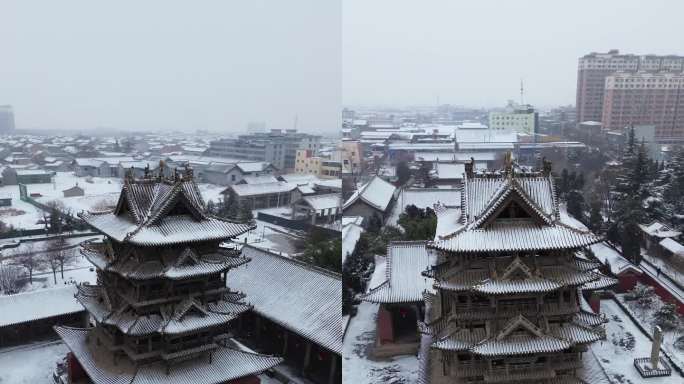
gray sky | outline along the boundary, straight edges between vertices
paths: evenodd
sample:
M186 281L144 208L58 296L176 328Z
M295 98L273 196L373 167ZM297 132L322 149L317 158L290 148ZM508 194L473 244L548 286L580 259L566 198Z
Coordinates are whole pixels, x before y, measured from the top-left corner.
M162 129L232 131L244 130L248 121L265 121L268 128L291 128L297 114L300 131L337 132L341 95L341 0L301 0L185 1L160 0L150 1L2 0L0 7L0 104L14 105L17 128L89 129L102 126L129 130L134 129L157 130Z
M439 96L439 102L470 106L504 106L507 99L519 100L520 78L524 81L526 102L541 106L575 103L577 58L587 53L615 48L627 53L684 54L682 31L684 2L672 0L575 0L569 1L527 0L510 1L496 0L426 0L343 0L343 101L345 105L435 105Z

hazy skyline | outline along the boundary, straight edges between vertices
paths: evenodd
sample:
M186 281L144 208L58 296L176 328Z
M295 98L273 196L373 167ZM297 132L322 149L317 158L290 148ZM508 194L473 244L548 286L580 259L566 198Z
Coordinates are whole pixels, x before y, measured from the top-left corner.
M84 130L100 127L128 130L184 130L243 131L249 121L265 121L268 128L292 128L297 114L299 130L311 132L337 132L341 97L341 1L292 0L286 1L262 0L238 1L120 1L114 2L5 0L1 2L0 29L2 55L0 61L0 104L13 104L17 129L47 128Z
M653 1L625 0L597 1L579 0L562 2L540 0L502 1L486 0L470 1L436 0L418 2L403 0L343 0L343 101L345 105L376 105L381 106L434 105L438 102L475 107L503 107L508 99L519 100L520 79L524 80L525 102L540 106L575 104L577 58L592 51L606 52L611 48L625 53L646 54L684 54L684 46L681 41L681 18L684 2L657 0Z

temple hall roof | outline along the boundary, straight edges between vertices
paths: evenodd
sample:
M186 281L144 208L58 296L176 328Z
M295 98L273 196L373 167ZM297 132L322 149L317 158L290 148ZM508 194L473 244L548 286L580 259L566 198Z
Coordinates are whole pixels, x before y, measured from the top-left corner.
M126 178L116 208L113 212L85 212L78 215L87 223L99 231L119 242L128 242L136 245L147 246L168 245L189 242L227 239L241 234L252 228L248 224L235 223L209 214L197 186L192 178L191 172L187 171L185 176L176 175L175 179L152 178L136 179Z
M420 274L428 266L434 264L434 258L426 249L424 241L416 241L412 242L391 242L388 247L386 270L386 280L378 286L371 289L361 298L366 301L380 303L406 303L423 301L423 292L432 290L433 280Z
M169 368L162 362L141 365L137 367L122 358L114 365L111 356L104 350L105 346L97 346L95 341L96 337L88 337L92 329L57 326L55 330L78 360L90 379L96 384L160 384L164 383L187 384L220 384L228 381L263 372L281 363L281 358L253 353L241 350L232 346L219 347L213 351L211 362L207 357L196 358L179 362L174 362Z
M228 276L228 285L245 293L250 304L258 314L311 341L337 354L342 354L342 347L341 280L340 276L276 254L247 245L242 250L244 256L250 258L252 262L231 271Z

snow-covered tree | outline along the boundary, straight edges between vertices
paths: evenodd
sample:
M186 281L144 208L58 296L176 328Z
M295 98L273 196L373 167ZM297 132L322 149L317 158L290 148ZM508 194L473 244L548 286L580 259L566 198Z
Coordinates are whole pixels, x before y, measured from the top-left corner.
M672 303L664 303L654 314L655 324L660 326L664 329L670 330L678 327L680 323L680 317L678 313L676 304Z
M44 266L44 260L37 254L36 249L34 242L25 242L23 249L23 253L19 254L15 259L15 263L20 266L24 267L27 271L29 275L29 281L32 285L33 281L32 279L34 271Z
M22 276L22 272L20 267L0 262L0 291L5 294L12 294L17 293L20 287L20 281Z

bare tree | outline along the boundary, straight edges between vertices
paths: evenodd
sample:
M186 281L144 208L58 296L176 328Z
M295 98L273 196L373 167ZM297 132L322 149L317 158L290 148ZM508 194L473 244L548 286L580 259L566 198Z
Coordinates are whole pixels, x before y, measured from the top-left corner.
M53 274L53 280L55 285L57 284L56 275L57 271L60 266L60 253L63 251L58 247L54 245L59 241L57 240L51 240L47 245L46 249L39 258L49 267Z
M64 279L64 266L70 264L76 259L76 255L73 249L68 248L69 245L64 236L61 236L49 243L48 247L54 254L56 259L59 264L61 278Z
M23 252L15 257L16 264L26 268L29 274L29 281L32 285L33 272L43 266L44 262L38 254L34 242L24 242Z
M13 294L18 292L20 285L19 281L20 281L22 273L21 268L17 266L4 263L0 260L0 290L6 294Z

